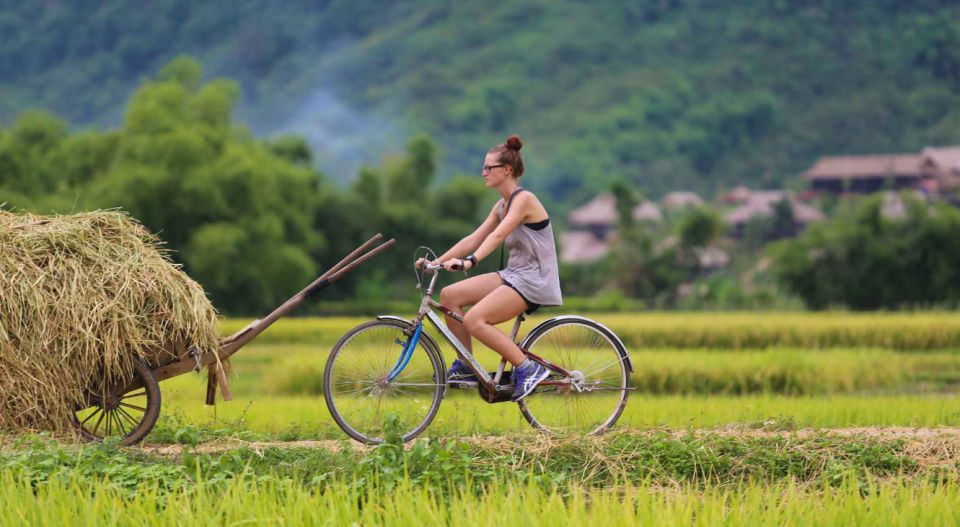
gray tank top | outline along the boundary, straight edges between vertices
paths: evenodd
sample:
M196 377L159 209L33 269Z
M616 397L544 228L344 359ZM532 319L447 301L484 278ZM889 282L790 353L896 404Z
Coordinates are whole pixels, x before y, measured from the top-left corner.
M526 224L519 225L507 236L505 243L509 253L507 267L499 272L501 278L516 288L528 301L545 306L558 306L562 304L557 255L552 223L537 231ZM514 196L527 189L517 187L506 204L502 202L498 211L498 218L501 222L508 212Z

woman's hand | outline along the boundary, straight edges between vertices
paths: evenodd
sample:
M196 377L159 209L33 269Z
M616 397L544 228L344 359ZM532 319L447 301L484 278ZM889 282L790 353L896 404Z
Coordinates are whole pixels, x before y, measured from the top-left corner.
M443 266L445 270L450 271L466 271L472 268L472 263L470 260L466 260L457 258L453 258L443 262Z
M425 258L420 258L415 261L415 267L422 270L428 265L435 265L439 263L439 260L430 261Z

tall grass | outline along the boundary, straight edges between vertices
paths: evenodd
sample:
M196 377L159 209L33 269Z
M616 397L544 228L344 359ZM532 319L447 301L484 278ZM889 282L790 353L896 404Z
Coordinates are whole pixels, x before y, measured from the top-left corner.
M837 488L804 489L788 481L771 485L750 484L737 488L702 489L688 486L666 489L646 486L591 490L576 486L548 490L532 485L489 485L482 493L460 492L446 498L424 487L405 482L388 492L365 492L345 483L318 489L306 487L288 480L256 483L237 479L222 487L185 490L162 503L156 486L146 485L132 499L95 481L53 481L36 488L8 473L0 474L0 524L50 526L69 524L108 526L279 525L490 525L537 524L565 526L702 525L746 526L767 525L955 525L960 519L960 493L956 484L920 484L903 480L871 481L865 485L853 480Z
M745 313L639 313L593 314L589 316L613 329L630 348L650 347L660 348L761 349L773 346L809 349L868 347L915 351L954 348L960 348L960 316L950 312L892 313ZM258 338L258 343L324 343L330 347L346 330L372 317L345 317L341 318L288 318L282 320ZM227 334L242 328L248 321L239 319L226 319L221 324L221 332ZM561 312L557 311L536 316L525 322L522 331L529 331L539 322ZM411 304L409 312L391 314L412 317L417 306Z
M866 396L810 396L794 397L777 395L723 396L718 395L676 396L655 396L631 394L623 414L616 425L616 429L662 427L681 428L707 428L737 426L752 428L835 428L869 426L960 426L960 400L953 395L935 396L892 395ZM334 423L322 398L307 396L272 396L235 394L235 401L212 408L203 405L201 389L195 385L186 390L167 390L164 394L165 407L158 430L164 432L164 423L175 416L182 423L191 423L208 430L221 430L216 435L229 435L250 432L252 436L279 439L345 439L346 435ZM425 437L451 437L522 432L536 435L513 403L486 404L476 394L458 391L449 394L441 405L438 415L425 433Z
M772 348L760 351L735 351L652 349L635 350L631 355L634 370L631 376L631 384L639 393L656 394L714 394L739 395L763 393L793 395L838 394L902 390L929 390L960 382L960 354L951 352L929 352L921 354L911 354L882 349L824 350L815 353L799 349ZM274 361L252 361L250 367L257 369L257 382L249 385L253 392L275 395L322 395L322 381L326 350L296 345L252 346L256 353L271 353L266 348L273 348ZM243 369L247 369L246 357L237 357L236 364ZM495 368L496 359L484 361L489 369Z

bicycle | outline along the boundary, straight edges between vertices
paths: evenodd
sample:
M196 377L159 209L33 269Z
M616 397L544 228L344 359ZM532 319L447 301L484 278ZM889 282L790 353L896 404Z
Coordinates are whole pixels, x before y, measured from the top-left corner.
M417 287L422 293L420 308L412 320L394 316L379 316L350 330L340 338L331 351L324 370L323 388L326 404L338 426L352 438L363 443L376 444L384 442L384 425L389 414L399 425L405 443L424 431L433 420L449 388L477 389L485 403L509 402L513 389L506 360L502 358L496 372L488 372L445 325L436 309L462 323L462 317L433 300L432 295L442 266L429 264L417 276ZM614 424L623 412L629 391L629 377L632 367L626 347L612 331L598 322L575 314L550 318L536 326L518 345L530 359L548 368L551 374L531 394L517 403L526 421L536 429L550 433L602 434ZM476 375L477 381L447 380L446 375L447 364L435 339L424 330L424 320L428 320ZM521 313L513 324L511 339L515 342L525 316ZM428 286L423 288L423 274L433 274Z

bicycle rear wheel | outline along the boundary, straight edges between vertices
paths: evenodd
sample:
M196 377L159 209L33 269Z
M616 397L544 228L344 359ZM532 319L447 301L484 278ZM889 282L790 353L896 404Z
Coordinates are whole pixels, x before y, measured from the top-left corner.
M325 369L323 386L325 399L332 416L340 428L354 439L367 444L382 444L391 432L399 435L404 442L414 438L426 428L436 415L445 390L445 366L435 344L429 336L423 333L406 366L391 380L391 372L397 365L413 330L411 324L396 320L377 320L362 324L351 330L338 341L329 355Z
M594 321L581 317L560 317L545 322L533 330L521 344L522 348L571 373L571 378L554 372L538 386L535 392L518 403L523 416L535 428L557 434L579 434L596 435L604 433L617 421L625 406L629 390L629 375L630 365L627 352L619 339L609 329Z

